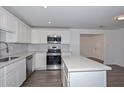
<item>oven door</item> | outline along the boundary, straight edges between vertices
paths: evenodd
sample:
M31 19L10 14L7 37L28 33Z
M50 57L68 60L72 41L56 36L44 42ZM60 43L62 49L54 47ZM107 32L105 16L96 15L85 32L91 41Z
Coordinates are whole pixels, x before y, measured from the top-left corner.
M47 65L61 65L61 55L47 55Z
M47 69L51 70L50 69L52 70L55 69L61 69L61 55L47 55Z

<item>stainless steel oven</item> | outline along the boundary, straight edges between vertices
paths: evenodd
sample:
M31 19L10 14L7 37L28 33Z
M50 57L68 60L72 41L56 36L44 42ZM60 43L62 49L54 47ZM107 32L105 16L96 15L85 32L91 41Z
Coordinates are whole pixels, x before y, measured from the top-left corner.
M59 35L48 35L47 38L47 43L52 44L60 44L61 42L61 36Z
M51 47L53 48L48 49L47 56L47 69L60 69L61 67L61 49L55 47Z

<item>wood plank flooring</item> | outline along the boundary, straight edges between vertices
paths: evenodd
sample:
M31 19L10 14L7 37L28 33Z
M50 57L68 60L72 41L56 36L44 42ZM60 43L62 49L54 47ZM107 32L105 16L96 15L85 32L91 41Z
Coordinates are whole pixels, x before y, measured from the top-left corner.
M61 79L61 75L60 70L56 70L50 71L51 70L47 71L38 71L32 72L34 73L30 76L32 77L30 77L26 80L22 86L23 87L61 87L62 86Z
M111 71L107 71L107 79L108 83L107 86L110 87L124 87L124 67L123 67L116 65L108 65L112 67L112 70Z
M60 70L55 70L53 71L37 71L33 72L33 74L26 80L22 86L23 87L62 87L61 77L61 73ZM124 67L121 67L117 65L108 65L112 67L112 70L111 71L107 71L107 83L108 81L107 86L110 87L124 87Z

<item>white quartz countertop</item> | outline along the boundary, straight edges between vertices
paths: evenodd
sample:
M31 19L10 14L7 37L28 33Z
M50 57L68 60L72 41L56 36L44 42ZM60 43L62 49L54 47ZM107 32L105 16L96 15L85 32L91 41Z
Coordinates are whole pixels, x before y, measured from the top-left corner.
M2 68L13 63L25 58L30 55L32 55L36 53L34 52L25 52L21 53L18 53L7 56L6 56L2 58L9 57L18 57L18 58L5 62L0 62L0 68Z
M62 58L69 72L73 72L88 71L100 71L111 70L112 68L103 64L97 62L89 59L85 57L81 56L62 56Z

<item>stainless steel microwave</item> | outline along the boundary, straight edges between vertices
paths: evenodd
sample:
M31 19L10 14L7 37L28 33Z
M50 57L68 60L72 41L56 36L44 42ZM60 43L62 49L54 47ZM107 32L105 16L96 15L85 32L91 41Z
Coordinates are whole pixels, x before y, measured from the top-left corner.
M60 44L61 42L61 36L59 35L48 35L47 38L47 43L52 44Z

